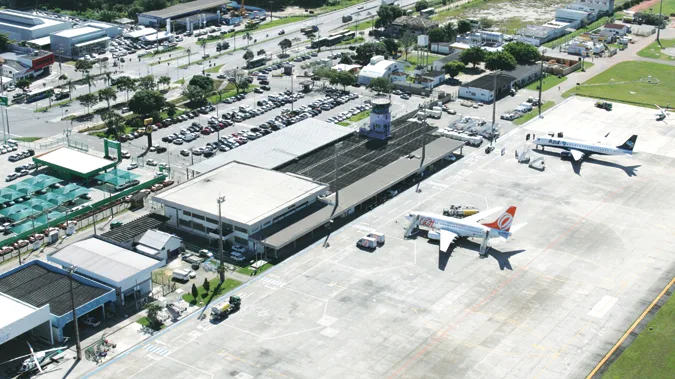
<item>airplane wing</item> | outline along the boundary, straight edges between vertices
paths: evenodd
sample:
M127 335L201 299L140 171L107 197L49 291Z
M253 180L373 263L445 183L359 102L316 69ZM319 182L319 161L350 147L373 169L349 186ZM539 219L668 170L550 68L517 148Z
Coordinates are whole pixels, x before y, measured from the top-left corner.
M581 161L584 157L584 153L578 150L572 149L569 150L575 162L576 161Z
M440 251L443 252L447 252L451 243L457 238L457 234L454 233L447 230L440 229L442 230L438 231L440 232Z
M484 218L503 209L503 207L497 207L483 211L480 211L480 212L470 216L464 217L463 220L468 221L474 222L478 222L479 220Z

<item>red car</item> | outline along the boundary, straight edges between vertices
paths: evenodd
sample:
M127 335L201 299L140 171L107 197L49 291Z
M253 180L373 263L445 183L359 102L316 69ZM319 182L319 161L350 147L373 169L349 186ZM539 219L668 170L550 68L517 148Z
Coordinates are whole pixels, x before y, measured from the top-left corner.
M209 128L207 127L201 130L201 134L206 135L207 135L211 134L212 130Z

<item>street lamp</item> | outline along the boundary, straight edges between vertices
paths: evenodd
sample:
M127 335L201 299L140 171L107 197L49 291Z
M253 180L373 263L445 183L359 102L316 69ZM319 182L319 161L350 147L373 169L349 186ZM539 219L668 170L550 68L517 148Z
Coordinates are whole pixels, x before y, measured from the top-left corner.
M222 234L222 215L221 211L222 205L225 201L225 196L220 196L217 198L218 208L218 221L219 243L219 252L220 266L218 267L218 271L220 278L220 282L223 283L225 279L224 274L225 270L224 263L223 247Z
M80 341L78 321L76 313L76 309L74 297L73 286L74 288L73 281L73 274L77 268L71 265L67 270L68 270L70 285L70 294L72 310L73 323L75 332L76 344L77 359L78 361L82 359L82 351Z

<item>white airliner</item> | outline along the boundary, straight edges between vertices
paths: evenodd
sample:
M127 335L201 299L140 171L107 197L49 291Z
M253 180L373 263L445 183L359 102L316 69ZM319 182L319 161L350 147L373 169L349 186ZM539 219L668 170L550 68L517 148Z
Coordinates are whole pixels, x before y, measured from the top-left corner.
M615 147L601 144L602 143L593 143L571 139L548 137L541 137L534 140L534 144L538 147L553 147L567 150L575 161L581 161L587 155L597 154L600 155L632 155L634 146L637 140L637 135L633 135L621 145Z
M486 213L493 213L494 211L483 212L461 219L454 218L426 212L414 212L405 217L411 221L405 236L408 237L416 226L424 227L429 229L427 237L434 240L440 240L439 248L442 252L446 252L453 241L459 237L470 237L483 238L486 242L491 238L500 237L507 240L511 235L510 229L516 212L516 206L511 206L493 222L481 224L477 222L481 218L485 217Z

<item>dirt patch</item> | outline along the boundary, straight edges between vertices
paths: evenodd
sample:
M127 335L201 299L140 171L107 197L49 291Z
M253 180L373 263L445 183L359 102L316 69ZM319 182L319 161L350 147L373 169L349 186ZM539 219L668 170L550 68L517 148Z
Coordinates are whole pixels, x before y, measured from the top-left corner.
M628 10L636 12L647 10L659 4L660 0L649 0L632 7Z
M518 19L522 22L528 23L541 22L541 20L550 20L554 18L556 9L573 1L571 0L516 0L514 1L502 2L491 4L474 9L468 9L464 15L473 18L479 18L486 17L496 22L505 21L511 19Z
M288 6L283 9L284 10L279 11L275 11L273 12L273 16L285 17L298 16L302 16L307 15L309 14L304 11L304 9L296 6Z

